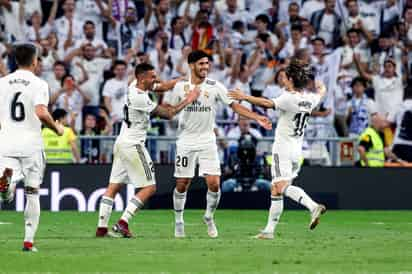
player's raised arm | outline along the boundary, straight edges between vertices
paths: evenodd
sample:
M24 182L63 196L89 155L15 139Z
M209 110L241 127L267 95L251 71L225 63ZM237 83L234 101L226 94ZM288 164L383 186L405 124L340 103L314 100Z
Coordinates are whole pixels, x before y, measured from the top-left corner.
M228 92L228 96L232 99L242 101L240 100L245 100L254 105L260 106L266 108L274 108L274 103L273 101L266 98L260 97L256 97L244 94L241 90L238 89Z
M232 110L242 116L256 121L259 125L268 130L272 130L272 124L270 120L265 116L263 116L251 111L245 107L238 103L234 102L231 105Z
M171 119L188 105L190 104L198 98L200 94L200 89L196 87L196 88L191 91L180 103L174 106L168 105L167 106L163 105L159 105L154 109L153 114L166 119Z

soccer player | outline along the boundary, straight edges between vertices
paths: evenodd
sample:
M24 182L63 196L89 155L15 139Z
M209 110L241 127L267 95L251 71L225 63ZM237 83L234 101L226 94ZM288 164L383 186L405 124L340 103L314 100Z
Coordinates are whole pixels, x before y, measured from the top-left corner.
M116 140L114 147L114 157L109 185L101 200L100 204L98 226L96 232L96 237L115 236L129 238L133 236L129 229L128 224L131 218L143 207L145 202L155 193L156 189L154 166L149 154L145 147L145 142L151 114L170 119L188 105L198 98L200 93L198 89L194 88L175 106L162 106L158 105L149 98L148 92L152 90L156 79L156 73L152 65L143 63L136 66L135 71L135 76L137 80L134 85L130 85L127 94L127 102L124 108L124 120L122 124L120 133ZM130 183L141 190L129 201L119 221L113 227L113 234L108 232L108 224L115 196L120 191L122 184Z
M314 229L319 222L320 215L324 213L327 208L315 202L299 187L291 185L292 181L298 174L302 152L303 137L308 118L313 110L319 103L326 91L325 86L320 82L316 82L316 87L317 93L309 93L304 90L308 83L310 74L310 70L308 66L303 64L295 59L286 69L287 78L285 82L287 91L278 97L274 99L259 98L246 95L239 90L228 93L230 98L238 100L246 100L251 103L266 108L272 108L280 110L280 115L275 133L275 139L272 150L273 160L271 171L272 175L271 206L269 212L268 221L264 230L255 236L260 239L273 239L275 229L283 210L283 196L287 196L307 208L311 214L311 218L309 228Z
M9 202L13 201L16 184L23 181L26 198L26 205L24 214L25 224L25 234L23 246L23 251L37 251L33 244L39 222L40 210L39 187L42 182L45 165L45 157L41 132L41 122L53 130L59 135L63 135L64 129L62 125L54 121L47 108L49 101L49 89L47 83L34 75L38 60L38 53L36 47L30 44L21 44L14 47L18 70L0 79L0 169L2 176L0 180L0 199Z
M175 238L181 238L185 237L183 213L185 205L188 188L195 173L196 164L199 164L199 175L205 178L208 189L206 198L207 206L203 219L204 222L207 226L208 237L215 238L219 235L214 220L214 212L218 205L221 196L220 187L220 178L221 172L215 133L214 131L215 123L216 109L218 101L230 106L238 114L247 118L255 120L260 125L267 129L271 129L271 123L267 117L261 116L247 109L227 96L227 90L220 82L207 78L210 56L202 51L194 51L188 55L188 61L190 68L190 77L189 81L182 81L177 83L173 91L173 96L172 103L184 97L187 92L195 87L200 88L201 93L198 99L191 105L186 107L183 112L179 115L177 144L174 175L176 179L176 186L173 193L173 199L175 214Z

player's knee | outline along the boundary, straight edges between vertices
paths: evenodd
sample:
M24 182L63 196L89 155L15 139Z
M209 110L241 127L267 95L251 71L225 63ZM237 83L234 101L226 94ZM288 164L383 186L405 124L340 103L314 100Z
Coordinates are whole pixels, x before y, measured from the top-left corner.
M176 180L176 188L177 192L182 193L186 192L188 188L190 181L189 179L184 179L180 178Z

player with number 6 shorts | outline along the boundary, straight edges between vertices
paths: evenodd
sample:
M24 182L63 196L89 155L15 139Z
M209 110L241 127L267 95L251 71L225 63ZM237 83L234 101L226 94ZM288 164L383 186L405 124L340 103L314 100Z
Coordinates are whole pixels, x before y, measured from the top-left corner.
M286 91L278 97L274 99L261 98L245 95L239 90L230 92L229 97L233 99L242 100L246 100L252 104L268 108L278 109L280 113L275 133L275 139L272 152L273 157L271 170L272 176L271 204L267 224L264 230L259 233L255 238L264 239L273 239L276 226L283 211L283 196L287 196L307 208L311 214L309 228L314 229L319 222L320 215L324 213L326 209L324 206L315 202L299 187L291 185L292 181L298 174L302 152L303 137L308 118L313 110L319 103L326 91L325 86L320 82L316 82L317 93L306 92L305 88L310 80L310 68L294 58L286 70L287 79L285 81Z
M214 213L219 203L220 197L220 177L221 173L215 134L214 130L215 126L216 110L218 101L229 106L238 114L254 120L267 129L271 129L271 124L267 117L261 116L249 110L227 96L227 89L220 83L214 80L207 78L210 56L202 51L194 51L188 55L188 61L190 68L190 79L187 81L182 81L177 83L173 91L173 100L178 101L185 96L185 94L195 87L200 89L200 97L190 105L186 106L179 116L178 127L178 133L174 175L176 179L176 187L173 194L173 201L175 213L175 238L181 238L185 237L183 214L188 189L192 179L195 175L195 168L199 164L199 175L205 178L208 189L206 198L207 206L203 220L207 227L208 235L212 238L217 238L218 232L214 220Z
M124 107L124 120L122 124L120 133L115 142L114 147L114 158L110 178L110 182L100 202L98 226L96 232L96 237L104 237L109 236L129 238L133 236L129 229L129 221L139 210L143 208L144 204L156 191L156 183L155 179L154 166L149 154L145 147L145 144L151 113L162 118L170 119L185 107L193 102L199 96L199 92L196 88L190 91L174 106L166 106L158 105L150 99L148 92L153 90L156 79L156 73L154 67L149 64L142 63L136 66L135 71L136 81L130 85L127 94L127 102ZM124 184L132 184L139 190L136 194L128 203L126 208L121 217L113 227L111 232L108 231L108 225L114 201L116 195Z

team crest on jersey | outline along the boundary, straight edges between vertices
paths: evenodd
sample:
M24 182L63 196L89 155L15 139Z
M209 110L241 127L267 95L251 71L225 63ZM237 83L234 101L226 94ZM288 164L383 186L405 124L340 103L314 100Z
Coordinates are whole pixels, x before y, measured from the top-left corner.
M188 84L184 85L184 91L185 95L189 93L190 87L190 86L191 85Z
M204 91L203 94L205 98L209 98L209 94L208 91Z

